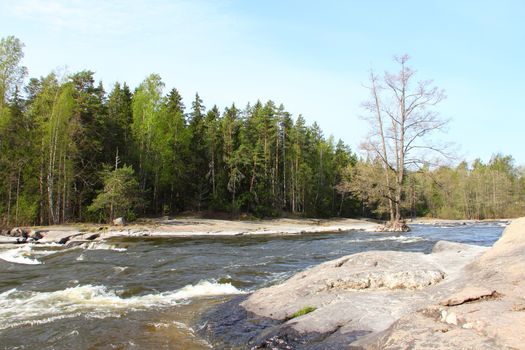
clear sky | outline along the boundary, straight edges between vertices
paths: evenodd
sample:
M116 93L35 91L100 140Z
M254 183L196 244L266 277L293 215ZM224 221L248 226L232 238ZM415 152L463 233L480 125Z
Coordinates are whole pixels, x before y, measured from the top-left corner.
M379 72L393 69L392 56L408 53L420 79L431 79L446 92L448 97L438 108L442 116L452 119L447 132L439 137L455 143L460 155L469 160L479 157L486 161L496 152L513 155L518 164L525 164L525 90L525 1L395 1L217 0L213 1L193 0L86 1L74 0L0 0L0 36L15 35L26 44L24 64L28 67L30 76L42 76L59 67L67 66L68 71L93 70L109 92L115 81L126 81L133 89L150 73L160 74L168 89L175 87L183 94L187 106L198 91L208 108L216 103L221 109L233 102L242 107L249 101L270 99L283 104L293 115L303 114L309 123L317 121L325 132L343 140L355 150L366 133L367 125L358 117L365 112L359 106L368 94L363 87L370 67Z

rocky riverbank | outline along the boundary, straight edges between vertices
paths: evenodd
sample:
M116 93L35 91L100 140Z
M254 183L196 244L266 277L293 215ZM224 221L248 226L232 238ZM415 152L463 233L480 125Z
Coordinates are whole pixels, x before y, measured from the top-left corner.
M105 240L115 237L184 237L201 236L206 237L252 235L290 235L339 232L344 231L378 231L381 227L377 223L365 220L345 219L318 220L314 219L287 219L244 221L217 220L194 218L184 218L170 219L166 218L144 220L125 226L113 226L88 224L41 227L16 228L2 232L0 236L0 243L10 243L14 244L35 242L46 243L58 243L70 245L80 244L84 242Z
M370 251L347 256L314 267L297 274L285 282L230 301L208 312L200 323L201 334L221 348L330 349L354 348L359 349L523 349L525 342L525 248L525 218L514 220L497 243L490 249L482 247L439 241L431 254L385 251Z

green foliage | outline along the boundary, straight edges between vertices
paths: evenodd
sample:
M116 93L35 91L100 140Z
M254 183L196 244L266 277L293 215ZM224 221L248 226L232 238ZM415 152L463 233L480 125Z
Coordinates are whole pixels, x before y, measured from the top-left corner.
M312 312L316 310L318 308L310 306L307 306L303 308L292 314L289 318L290 319L296 318L307 314Z
M23 50L24 44L17 38L13 36L9 36L4 38L0 39L0 108L4 108L4 102L10 98L16 87L20 86L24 77L27 73L26 67L19 65L24 55Z
M215 105L207 111L200 96L196 95L187 114L179 92L174 88L164 95L164 85L159 75L153 74L147 77L132 94L125 83L117 83L107 96L101 83L96 84L92 71L82 71L59 79L55 74L39 79L31 79L26 87L27 99L21 102L17 118L11 118L11 109L4 113L3 123L14 131L8 136L17 141L16 135L28 130L23 139L28 141L23 145L5 138L0 140L4 147L0 161L9 169L9 175L0 188L0 194L10 199L1 208L1 216L9 221L13 216L13 207L19 208L23 200L33 200L37 208L31 221L42 224L64 222L70 220L92 220L94 213L109 215L101 209L106 178L100 175L104 164L130 164L137 175L139 187L144 197L144 205L140 214L162 215L187 210L226 210L235 213L250 213L260 217L273 217L285 212L306 216L352 215L352 199L334 190L340 179L340 170L355 156L341 141L336 145L333 139L326 139L317 125L310 127L300 115L295 122L283 105L277 106L273 101L257 102L241 110L233 104L222 112ZM11 127L12 120L18 121L16 128ZM24 159L20 165L14 159Z
M522 216L525 211L525 203L523 193L523 174L514 164L512 157L496 154L491 159L488 164L484 164L481 160L477 159L470 166L465 162L461 163L455 168L444 166L418 174L411 175L421 184L419 192L424 201L430 216L454 219L466 218L471 219L479 219L513 217Z
M197 93L187 111L177 88L164 93L164 83L159 75L151 74L132 93L126 83L116 83L108 94L89 70L63 76L53 73L38 79L32 77L22 91L22 82L27 70L21 65L23 43L12 36L0 40L0 196L0 226L61 223L70 221L109 220L117 216L166 215L188 210L214 210L259 217L274 217L289 213L293 216L366 216L387 217L388 206L385 196L388 192L383 183L384 173L377 159L359 160L347 145L324 135L318 124L308 125L302 116L293 117L284 106L270 101L257 101L241 109L234 104L221 111L217 106L206 109L203 99ZM486 164L478 160L471 165L463 163L455 167L424 168L408 173L404 181L402 208L404 215L424 215L452 218L487 218L522 215L525 208L525 172L514 165L511 156L496 155Z
M487 165L480 160L476 160L470 165L464 161L455 167L441 166L432 169L425 167L416 172L408 172L405 184L406 188L406 194L402 202L402 210L405 217L427 216L448 219L490 219L522 216L525 211L525 199L523 195L524 173L513 164L513 157L495 154ZM348 167L343 171L342 181L337 187L341 193L350 193L354 195L361 201L365 216L369 213L381 218L386 218L388 213L386 198L386 191L382 179L382 168L379 162L367 160Z
M129 219L133 214L134 209L138 207L142 202L139 190L138 182L135 177L133 169L129 166L125 166L114 170L107 168L102 171L100 175L103 180L103 188L94 199L88 210L94 213L103 213L107 221L111 222L114 218L123 216Z

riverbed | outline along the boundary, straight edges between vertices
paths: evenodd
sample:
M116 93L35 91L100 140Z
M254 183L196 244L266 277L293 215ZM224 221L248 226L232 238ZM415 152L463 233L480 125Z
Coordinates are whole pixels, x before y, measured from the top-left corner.
M289 236L254 236L167 238L118 238L67 249L57 244L22 245L18 247L0 248L0 347L7 349L207 349L213 346L196 335L195 324L205 310L236 295L246 293L284 280L299 271L311 266L349 254L370 250L387 250L429 252L438 239L485 246L490 246L499 238L505 226L505 222L413 225L410 233L352 232L326 233Z

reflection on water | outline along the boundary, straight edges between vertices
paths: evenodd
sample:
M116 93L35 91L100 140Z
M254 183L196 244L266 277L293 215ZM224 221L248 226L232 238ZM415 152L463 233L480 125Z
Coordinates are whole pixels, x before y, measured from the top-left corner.
M368 250L391 250L429 252L437 240L447 240L489 246L500 236L503 229L502 223L490 223L449 226L415 225L410 233L405 234L357 232L308 235L292 237L249 237L150 239L120 239L67 249L54 245L39 245L4 248L0 247L0 338L5 348L17 348L22 346L29 349L113 348L198 349L209 348L208 344L197 338L190 326L195 318L211 305L227 300L228 295L243 293L284 280L296 272L310 266L345 255Z

